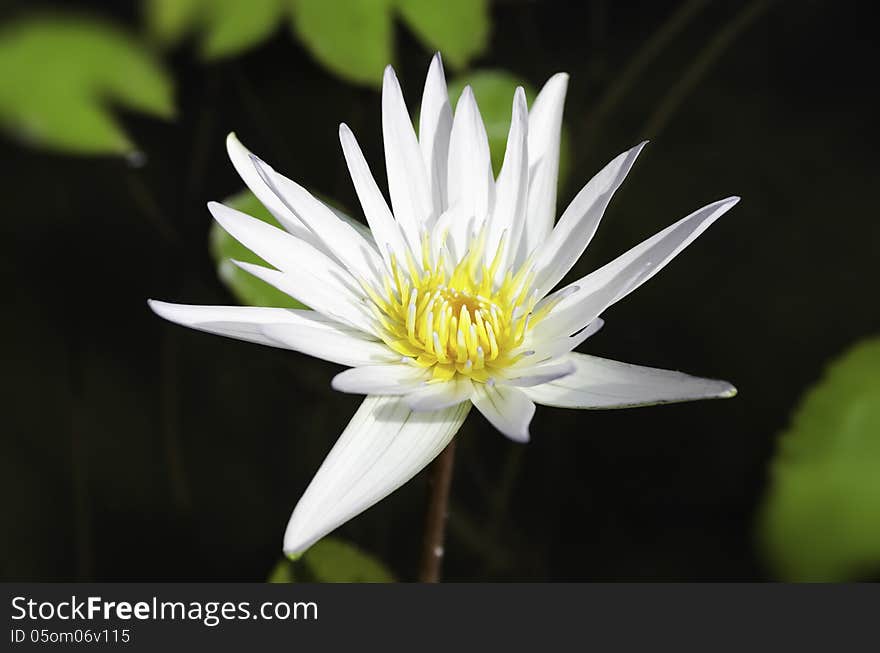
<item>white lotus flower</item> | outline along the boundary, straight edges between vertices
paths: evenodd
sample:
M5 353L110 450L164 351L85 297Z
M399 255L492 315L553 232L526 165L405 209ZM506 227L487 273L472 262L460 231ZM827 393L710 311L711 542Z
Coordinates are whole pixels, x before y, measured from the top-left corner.
M401 486L434 459L455 435L473 404L501 433L518 442L527 441L536 403L566 408L609 408L732 396L736 390L726 382L606 360L572 351L601 327L600 314L650 278L739 200L734 196L701 208L594 272L553 291L587 247L608 204L644 145L639 145L612 160L575 197L554 226L561 121L568 76L560 73L548 80L529 112L522 87L515 92L506 154L498 179L493 178L486 132L471 89L466 87L452 113L439 54L431 63L423 93L417 138L393 70L386 68L382 92L382 124L391 207L387 204L349 127L340 126L342 149L370 230L329 208L299 185L275 172L230 134L227 144L232 163L246 183L285 228L285 232L216 202L208 207L225 230L273 266L238 265L313 309L195 306L150 301L153 310L168 320L200 330L300 352L349 367L331 381L335 389L367 396L295 507L284 537L284 551L294 555Z

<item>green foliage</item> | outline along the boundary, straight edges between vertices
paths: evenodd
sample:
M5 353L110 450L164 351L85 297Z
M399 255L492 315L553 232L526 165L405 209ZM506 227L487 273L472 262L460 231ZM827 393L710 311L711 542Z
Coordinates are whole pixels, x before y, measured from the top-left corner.
M269 266L268 264L224 231L216 222L212 222L209 238L209 248L216 265L219 278L224 283L240 302L246 305L293 308L305 308L302 304L263 281L249 274L232 263L232 259ZM279 224L269 212L249 190L245 190L223 201L226 205L248 214L272 225L281 228Z
M268 583L317 582L328 582L388 583L395 581L394 577L381 561L349 543L336 538L324 538L314 545L295 561L284 559L278 562L269 575Z
M455 69L461 69L467 66L470 60L483 53L488 44L490 28L490 19L487 0L446 0L442 2L435 0L397 0L397 8L408 27L430 48L441 52L448 67Z
M880 571L880 337L857 344L833 363L822 380L805 395L795 413L789 430L781 436L778 452L772 466L772 481L760 520L760 534L767 559L780 579L795 581L844 581L876 577Z
M84 154L125 154L133 151L135 146L114 119L109 107L114 104L166 119L173 116L172 82L159 64L144 47L126 33L107 23L82 18L38 15L5 25L0 34L0 125L16 137L30 144L69 153Z
M200 43L200 53L207 61L237 54L261 43L275 31L283 14L287 0L185 0L145 0L145 17L149 31L157 41L164 45L174 45L192 32L199 32L202 36Z
M487 0L450 0L446 3L426 0L250 0L145 0L145 12L148 28L155 40L164 45L174 45L193 33L201 34L200 51L207 60L235 55L261 43L288 17L295 36L323 66L347 81L367 85L379 85L385 65L394 61L394 19L398 16L429 49L442 51L450 68L461 68L485 50L488 43L490 24Z
M344 10L338 3L325 0L293 0L293 27L297 36L317 60L335 74L350 82L371 85L379 83L385 66L393 60L392 0L351 0L344 5Z

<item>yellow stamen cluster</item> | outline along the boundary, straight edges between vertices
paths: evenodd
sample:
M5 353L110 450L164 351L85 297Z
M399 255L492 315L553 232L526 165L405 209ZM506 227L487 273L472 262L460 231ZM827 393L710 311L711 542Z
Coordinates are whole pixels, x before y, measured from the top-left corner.
M534 323L533 312L537 298L530 288L532 279L531 266L525 263L515 272L509 269L498 284L495 276L502 261L503 240L491 262L487 264L484 257L486 230L472 240L472 246L456 265L450 264L444 246L434 261L428 235L423 236L421 270L410 256L404 265L393 255L381 290L365 286L380 326L381 336L388 346L421 367L431 369L433 381L451 380L458 373L479 382L488 382L499 369L508 366L526 353L521 348L525 335Z

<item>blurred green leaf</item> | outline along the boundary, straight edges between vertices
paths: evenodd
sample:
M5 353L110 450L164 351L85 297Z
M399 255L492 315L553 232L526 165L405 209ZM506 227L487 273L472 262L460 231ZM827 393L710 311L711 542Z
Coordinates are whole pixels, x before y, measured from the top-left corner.
M301 303L263 281L249 274L232 263L232 259L272 267L224 231L216 222L212 222L209 237L209 249L217 267L218 276L240 302L246 305L293 308L305 308ZM269 212L249 190L245 190L223 201L226 205L280 228L282 227Z
M487 0L448 0L441 2L434 0L397 0L397 6L402 19L429 49L441 51L445 64L454 69L465 68L471 59L483 53L488 44L490 25L489 9Z
M791 581L845 581L868 578L880 574L880 337L857 344L829 366L824 378L804 396L794 415L790 428L780 437L779 450L772 465L772 481L760 518L760 535L767 559L779 578Z
M165 119L173 117L172 81L148 50L126 33L109 24L91 19L53 16L27 18L5 25L0 32L0 125L17 137L33 145L76 154L129 154L136 148L113 117L109 107L115 104Z
M145 12L148 29L155 39L166 46L175 44L193 32L199 32L202 36L200 43L201 56L209 60L235 55L261 43L276 29L285 13L286 5L291 0L249 0L245 2L238 0L145 0Z
M343 5L325 0L293 0L293 30L299 39L320 63L345 80L356 83L375 85L381 81L383 69L393 60L392 0L350 0Z
M332 583L337 582L388 583L396 580L381 561L349 543L336 538L324 538L311 547L296 562L286 559L279 561L269 575L268 583L321 582Z
M487 0L450 0L444 3L427 0L248 0L144 0L144 12L149 32L158 43L168 46L177 44L189 35L199 34L202 57L209 60L238 54L261 43L271 35L285 16L289 16L292 31L318 62L335 74L352 83L376 86L380 84L384 67L394 61L394 20L397 15L429 50L440 50L450 68L462 68L489 45L490 18Z

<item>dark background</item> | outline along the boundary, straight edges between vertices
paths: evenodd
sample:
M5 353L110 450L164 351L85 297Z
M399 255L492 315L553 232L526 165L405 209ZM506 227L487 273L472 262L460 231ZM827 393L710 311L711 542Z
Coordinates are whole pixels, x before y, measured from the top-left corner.
M865 2L713 3L651 59L621 101L597 111L632 56L679 5L671 2L505 2L494 5L492 46L474 68L504 67L539 87L556 70L571 72L566 114L573 163L569 181L560 191L560 208L611 157L649 136L653 140L615 200L576 274L583 274L705 203L736 193L744 200L656 278L606 313L606 329L589 341L588 353L731 380L741 392L734 400L617 411L578 412L539 407L526 447L507 441L474 412L460 433L445 573L449 580L739 580L768 578L755 546L754 524L776 440L798 398L834 356L880 327L876 285L878 260L876 25ZM146 297L189 303L233 303L209 259L207 200L224 198L242 187L225 155L224 137L231 129L287 176L357 208L337 142L337 125L344 119L358 135L375 170L381 170L379 95L332 78L282 30L268 43L233 61L204 65L185 47L166 60L177 81L178 120L172 124L126 114L125 125L148 159L142 168L114 159L65 157L26 150L2 140L2 277L11 293L1 319L3 416L0 443L0 577L9 580L261 580L278 559L284 527L294 504L360 400L332 391L328 382L338 367L299 355L198 333L165 323L147 310ZM387 499L341 528L338 534L383 559L399 578L416 577L425 495L424 474ZM417 104L430 54L398 26L397 69L411 107ZM133 25L139 20L136 4L79 3Z

